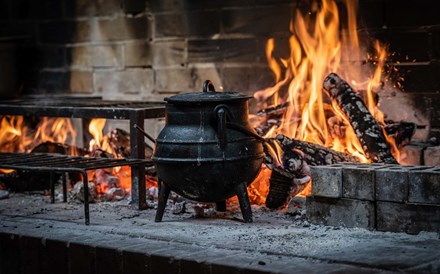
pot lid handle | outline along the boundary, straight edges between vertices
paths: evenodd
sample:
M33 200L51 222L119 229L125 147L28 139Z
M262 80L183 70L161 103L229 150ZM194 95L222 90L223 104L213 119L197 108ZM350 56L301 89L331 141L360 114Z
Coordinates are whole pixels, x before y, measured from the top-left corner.
M210 80L206 80L203 84L203 92L215 92L215 88L213 84Z

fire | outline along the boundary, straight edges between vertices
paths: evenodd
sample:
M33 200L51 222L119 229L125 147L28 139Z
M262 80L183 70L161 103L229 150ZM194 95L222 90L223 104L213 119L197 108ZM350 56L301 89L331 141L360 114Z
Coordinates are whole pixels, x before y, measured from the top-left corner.
M96 118L90 121L88 129L90 133L93 137L89 143L89 151L93 153L98 149L107 153L113 157L118 159L118 155L116 151L114 151L109 142L108 137L103 135L104 129L106 123L106 119ZM115 167L106 171L108 175L116 176L119 181L120 188L124 189L126 192L130 192L131 188L131 168L127 166L122 166L120 167ZM102 176L94 170L89 171L90 177L100 181L98 189L98 193L106 193L109 188L107 180L100 180Z
M23 152L27 151L29 146L32 142L31 138L27 138L28 135L27 128L22 128L24 127L23 120L24 120L22 116L5 116L1 118L0 125L0 152Z
M330 72L334 72L351 81L351 85L358 90L365 90L367 95L366 101L370 111L383 124L384 115L378 108L374 98L374 89L383 85L383 71L387 55L386 49L379 41L375 42L375 52L373 56L368 56L362 49L358 38L356 17L357 1L345 1L348 17L348 27L345 31L340 31L340 20L336 2L332 0L324 0L320 5L316 3L312 5L312 12L305 15L297 11L295 17L290 26L291 35L289 42L291 53L289 59L276 59L274 51L276 47L273 37L268 40L266 50L269 66L273 71L277 80L275 86L256 92L254 96L258 101L261 108L265 108L276 105L282 102L288 102L289 106L280 126L272 128L265 136L270 137L276 134L283 134L296 139L315 143L357 156L364 162L367 161L361 146L348 122L337 107L326 102L322 90L322 84L324 79ZM375 69L372 74L367 68L354 61L360 61L363 57L375 60ZM343 126L337 131L329 127L332 121ZM284 76L280 76L281 71L285 71Z
M323 0L318 3L313 3L309 13L303 15L298 9L290 25L291 35L289 39L290 56L285 59L276 57L276 50L277 46L274 38L268 39L266 46L266 53L268 64L275 76L276 84L263 90L255 92L254 96L257 100L260 109L274 107L282 103L288 103L287 110L281 120L281 124L273 126L264 137L273 137L277 134L283 134L289 137L322 145L358 157L361 162L368 162L361 145L356 136L354 131L337 105L331 104L329 99L324 96L322 85L324 79L329 73L333 72L350 81L350 85L357 90L366 91L365 101L371 113L380 123L384 124L384 115L378 108L374 96L377 89L382 87L387 80L384 76L384 69L388 53L386 47L377 40L374 44L374 53L369 55L362 49L357 32L356 12L358 1L344 0L347 16L346 29L341 30L338 8L335 0ZM367 66L362 64L362 59L368 59Z
M62 143L62 144L71 143L73 148L75 145L75 141L76 133L70 120L66 118L53 118L43 117L36 126L36 130L32 130L25 124L23 116L3 116L0 120L1 129L0 132L0 152L19 152L26 153L30 152L38 145L45 142Z
M70 155L80 155L76 145L75 139L77 134L70 119L66 118L56 118L42 117L36 126L32 127L28 125L29 122L25 120L23 116L4 116L0 118L0 152L14 152L29 153L33 151L37 146L46 142L62 144L68 144L69 150L66 152ZM119 187L129 193L131 189L131 168L126 166L107 169L88 171L88 175L95 183L99 194L105 194L109 189L109 181L113 176L117 178ZM97 151L105 152L111 157L118 157L117 153L111 147L107 136L104 136L103 131L106 123L106 119L92 119L88 127L89 131L93 138L89 141L89 152L87 156L97 156ZM0 173L7 173L13 171L2 169ZM153 185L150 181L148 185Z

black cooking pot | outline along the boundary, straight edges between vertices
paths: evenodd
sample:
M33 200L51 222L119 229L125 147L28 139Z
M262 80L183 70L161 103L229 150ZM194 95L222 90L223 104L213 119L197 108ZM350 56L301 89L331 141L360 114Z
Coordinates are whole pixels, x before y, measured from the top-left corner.
M168 196L171 190L188 199L203 202L221 202L237 194L245 221L250 222L252 218L246 188L258 174L263 160L263 152L262 139L258 136L250 125L248 119L248 100L252 97L234 92L216 92L212 83L208 79L203 86L203 92L181 94L166 98L166 124L157 139L153 158L161 184L158 210L155 221L161 221Z

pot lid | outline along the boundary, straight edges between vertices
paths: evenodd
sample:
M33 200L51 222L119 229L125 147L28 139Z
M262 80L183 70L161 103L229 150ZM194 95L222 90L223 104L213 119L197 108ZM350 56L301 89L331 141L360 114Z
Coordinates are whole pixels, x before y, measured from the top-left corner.
M247 100L253 97L251 96L236 92L216 92L214 86L210 80L206 80L203 85L203 92L198 92L184 93L165 98L164 100L170 103L190 103L213 102L221 102L234 101Z

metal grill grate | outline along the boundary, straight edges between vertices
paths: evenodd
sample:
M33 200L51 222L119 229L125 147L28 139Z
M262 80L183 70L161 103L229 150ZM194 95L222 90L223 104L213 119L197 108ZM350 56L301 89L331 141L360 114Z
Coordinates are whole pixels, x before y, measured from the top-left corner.
M145 159L144 135L134 128L138 127L143 131L145 119L157 118L165 116L165 102L125 101L110 101L95 97L52 97L50 98L25 98L21 99L0 101L0 115L12 115L35 116L81 118L100 118L129 120L130 126L130 142L131 159ZM132 166L132 201L140 209L146 209L146 190L145 186L142 182L145 175L145 169ZM72 160L72 164L79 164L78 160ZM61 168L67 169L66 165Z
M50 182L52 203L54 203L54 189L53 174L69 172L82 174L84 186L84 206L85 222L88 226L90 222L89 209L89 202L88 177L86 171L90 170L113 167L120 166L131 166L133 175L133 168L137 167L141 169L146 166L152 166L153 164L152 160L132 159L90 158L79 156L71 156L47 153L33 153L29 154L21 153L0 153L0 168L4 168L18 170L30 170L38 172L48 172L51 174L51 178ZM65 179L63 179L63 187L64 201L66 201L66 192L65 194L66 184Z

